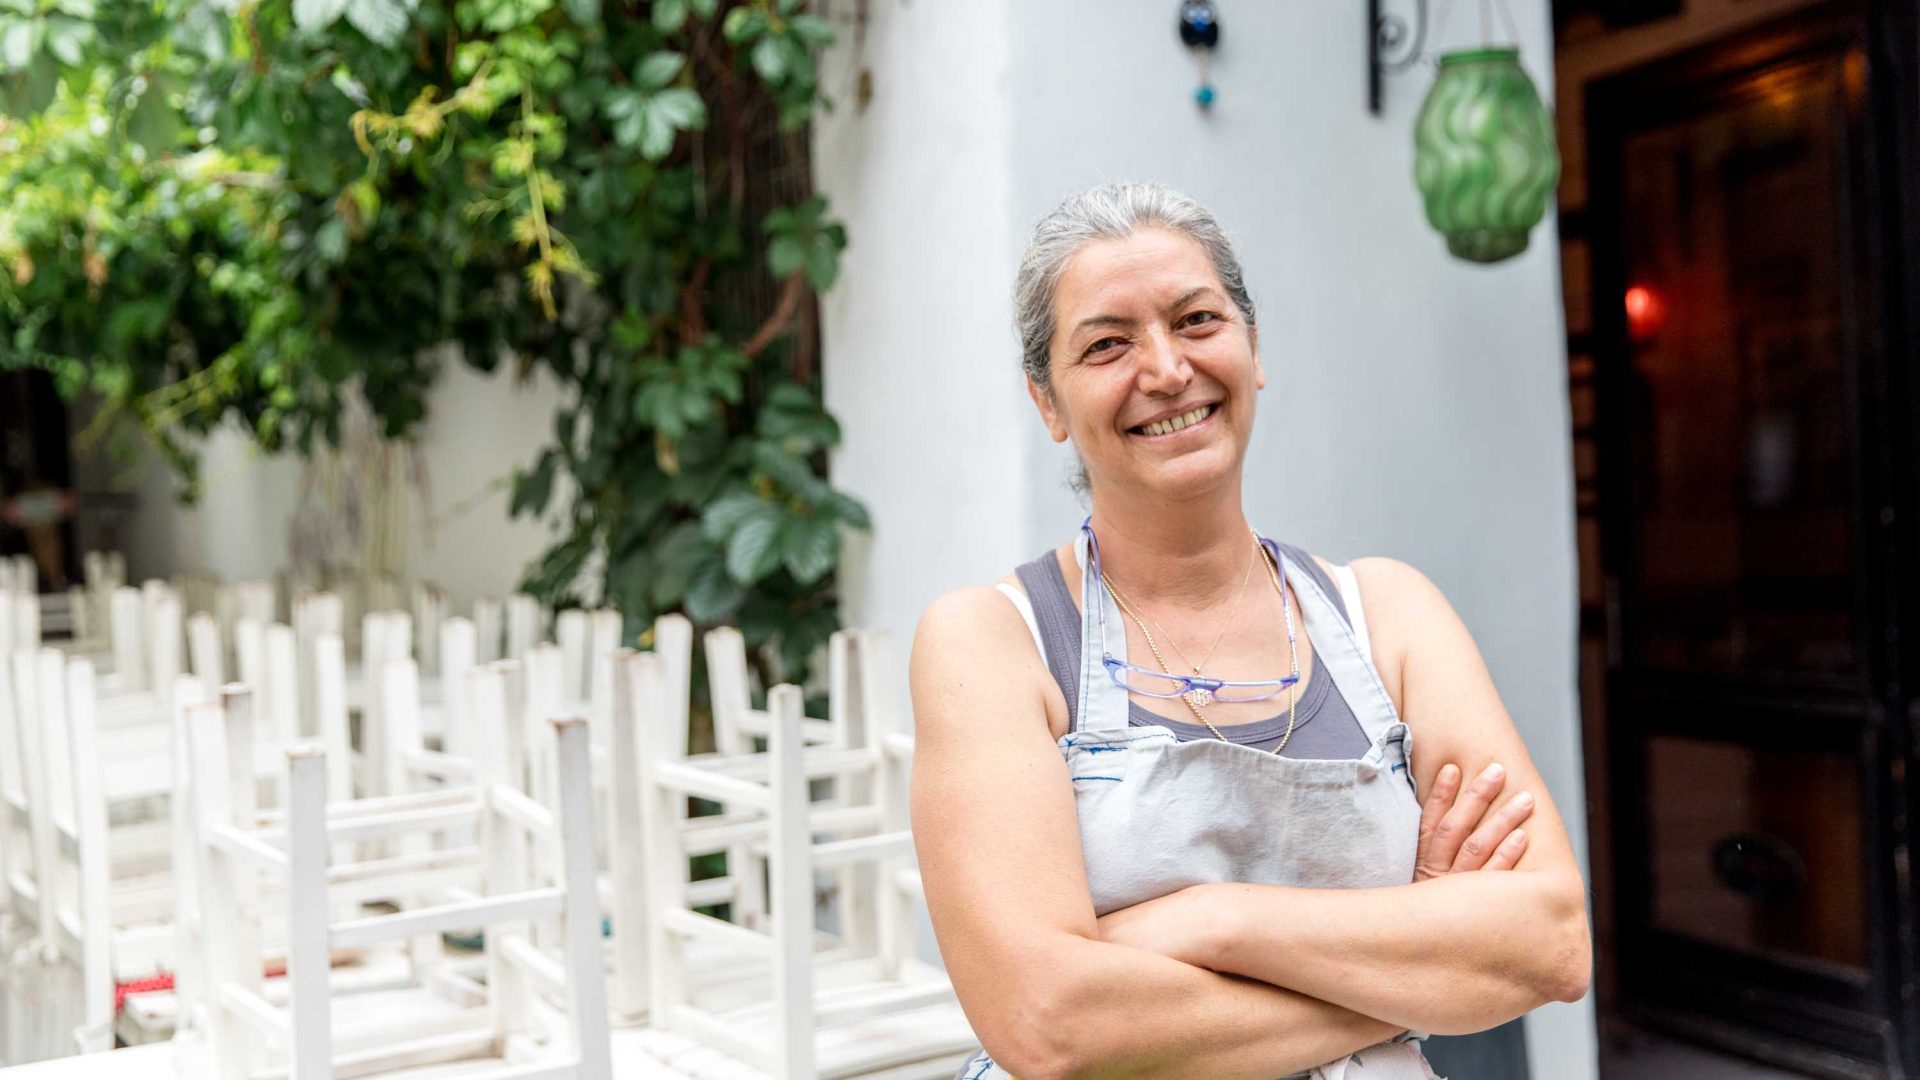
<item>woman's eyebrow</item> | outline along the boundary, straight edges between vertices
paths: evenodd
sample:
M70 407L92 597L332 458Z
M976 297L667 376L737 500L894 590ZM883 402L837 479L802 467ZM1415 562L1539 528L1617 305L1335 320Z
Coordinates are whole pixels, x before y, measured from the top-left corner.
M1220 294L1210 286L1199 286L1184 293L1169 305L1168 310L1175 310L1185 306L1197 298L1209 294L1216 300L1220 300Z
M1117 326L1122 327L1133 325L1134 320L1123 316L1107 314L1094 316L1084 319L1076 325L1072 333L1076 335L1091 327ZM1182 294L1166 307L1168 311L1176 310L1203 296L1210 296L1217 301L1221 298L1217 290L1210 286L1203 285L1192 289Z
M1098 315L1083 320L1074 327L1073 333L1077 334L1090 327L1103 326L1132 326L1133 320L1122 316L1114 315Z

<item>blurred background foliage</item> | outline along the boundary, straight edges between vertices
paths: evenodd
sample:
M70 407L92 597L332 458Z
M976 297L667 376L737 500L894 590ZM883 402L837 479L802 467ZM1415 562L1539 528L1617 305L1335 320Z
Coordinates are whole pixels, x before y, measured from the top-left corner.
M811 190L804 129L822 102L815 63L834 27L803 0L453 0L266 0L0 0L0 367L45 367L65 394L101 402L101 425L128 419L170 455L193 497L195 438L237 416L264 448L308 453L339 442L348 402L362 399L388 439L417 434L443 363L546 373L562 390L549 441L513 480L511 510L559 523L559 536L522 583L550 604L613 603L636 631L662 610L739 624L779 677L803 677L809 656L838 625L833 579L844 528L868 528L865 508L824 481L825 457L839 430L820 402L814 295L832 285L846 237Z

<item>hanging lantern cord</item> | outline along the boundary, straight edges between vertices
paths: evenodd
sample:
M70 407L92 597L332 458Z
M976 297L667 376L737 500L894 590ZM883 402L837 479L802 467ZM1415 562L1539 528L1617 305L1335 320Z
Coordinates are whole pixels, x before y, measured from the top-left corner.
M1496 8L1511 44L1518 46L1520 42L1520 36L1516 21L1506 0L1481 0L1480 5L1483 43L1491 43L1493 36L1493 15Z

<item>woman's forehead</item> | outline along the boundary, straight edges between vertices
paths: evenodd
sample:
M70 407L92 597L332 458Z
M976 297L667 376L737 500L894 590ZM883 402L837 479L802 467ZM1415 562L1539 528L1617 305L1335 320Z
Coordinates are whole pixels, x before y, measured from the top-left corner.
M1163 303L1201 287L1220 288L1218 277L1201 244L1184 234L1156 228L1140 230L1127 237L1092 241L1077 251L1064 268L1056 289L1056 304L1061 323L1071 325L1069 314L1089 305L1100 306L1127 303Z

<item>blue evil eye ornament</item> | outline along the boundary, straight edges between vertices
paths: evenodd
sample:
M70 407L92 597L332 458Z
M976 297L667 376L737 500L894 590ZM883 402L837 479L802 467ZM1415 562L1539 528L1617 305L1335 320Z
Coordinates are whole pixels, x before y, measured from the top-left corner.
M1179 9L1178 24L1181 41L1194 53L1200 68L1200 82L1194 93L1194 101L1204 110L1212 106L1217 95L1210 78L1211 53L1219 41L1220 29L1218 13L1211 0L1183 0Z

